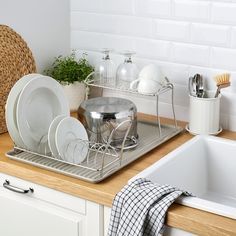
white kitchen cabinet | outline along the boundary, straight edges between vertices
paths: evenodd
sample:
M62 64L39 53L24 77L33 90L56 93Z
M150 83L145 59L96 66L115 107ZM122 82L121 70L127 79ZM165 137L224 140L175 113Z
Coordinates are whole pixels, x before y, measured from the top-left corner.
M103 206L92 202L57 191L10 176L0 173L0 235L7 236L70 236L103 236ZM5 180L9 181L11 186L7 185L6 187L14 186L19 188L15 190L34 188L34 192L25 194L15 192L3 187Z
M76 197L48 188L14 177L0 173L0 236L107 236L107 233L111 211L111 208L101 205ZM193 236L193 234L177 229L168 227L163 236ZM3 184L7 179L10 183L10 185L25 190L34 189L33 193L22 194L11 191L3 187Z

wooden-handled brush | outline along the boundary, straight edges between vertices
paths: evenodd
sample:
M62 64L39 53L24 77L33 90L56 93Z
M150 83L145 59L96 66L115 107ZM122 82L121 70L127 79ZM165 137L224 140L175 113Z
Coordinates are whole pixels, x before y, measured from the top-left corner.
M219 96L220 92L221 89L226 87L230 86L230 74L228 73L223 73L225 74L221 74L214 77L214 79L216 82L217 89L215 94L215 98Z

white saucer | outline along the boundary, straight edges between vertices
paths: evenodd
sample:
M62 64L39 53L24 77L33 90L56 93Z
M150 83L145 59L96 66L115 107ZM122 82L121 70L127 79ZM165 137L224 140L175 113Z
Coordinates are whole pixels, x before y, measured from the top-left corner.
M61 115L60 115L56 117L51 123L49 127L48 136L48 141L49 147L53 156L58 159L61 159L57 149L55 141L55 137L56 129L61 120L65 118L67 116Z
M189 128L189 127L188 123L185 128L190 134L195 135L217 135L222 132L223 129L222 128L221 126L220 128L217 132L213 133L204 133L206 134L192 132Z
M80 121L72 117L67 117L63 119L62 119L58 125L56 131L55 137L55 141L58 152L60 156L64 161L76 164L78 164L84 161L87 156L88 151L89 147L88 136L86 131L84 127Z

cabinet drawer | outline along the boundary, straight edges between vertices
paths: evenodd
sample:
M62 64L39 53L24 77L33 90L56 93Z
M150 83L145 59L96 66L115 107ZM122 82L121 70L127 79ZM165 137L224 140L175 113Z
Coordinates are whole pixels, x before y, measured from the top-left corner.
M0 189L11 192L14 196L22 197L26 197L29 199L36 199L40 200L59 206L67 209L72 210L81 214L86 214L86 201L83 199L66 194L46 187L26 181L15 177L0 173ZM20 188L25 189L33 188L35 192L28 194L21 194L10 191L4 188L3 189L3 184L7 179L10 183L10 185Z
M41 236L45 235L56 236L66 236L64 235L77 236L82 235L83 224L85 216L79 214L61 207L33 198L29 198L25 196L15 196L10 191L6 191L1 188L0 191L0 207L1 211L0 216L0 235L9 236L15 236L19 235L30 236Z

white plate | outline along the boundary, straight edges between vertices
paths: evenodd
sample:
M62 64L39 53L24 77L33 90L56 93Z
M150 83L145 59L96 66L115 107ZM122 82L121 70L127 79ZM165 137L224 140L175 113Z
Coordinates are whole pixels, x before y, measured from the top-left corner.
M23 88L18 100L16 112L17 123L20 135L24 143L29 150L40 153L45 154L49 152L48 139L47 141L48 134L48 130L51 123L57 115L62 115L69 116L69 108L68 103L61 85L57 81L50 77L46 76L42 76L37 78L36 78L27 83L25 87Z
M87 155L89 146L87 133L84 127L81 122L74 118L71 117L67 117L60 121L60 122L58 126L57 126L55 138L56 144L56 146L60 155L63 160L69 162L73 163L78 164L84 161Z
M21 137L20 136L18 129L16 118L16 109L19 96L22 90L27 83L33 79L42 76L42 75L34 73L33 74L29 74L24 76L14 84L9 94L6 102L5 113L6 122L8 131L11 138L14 142L16 146L23 148L25 148L25 146Z
M48 133L48 142L50 150L51 151L53 156L58 159L61 159L57 149L55 141L55 137L56 129L61 120L65 118L65 116L64 115L60 115L58 116L54 119L50 125Z

